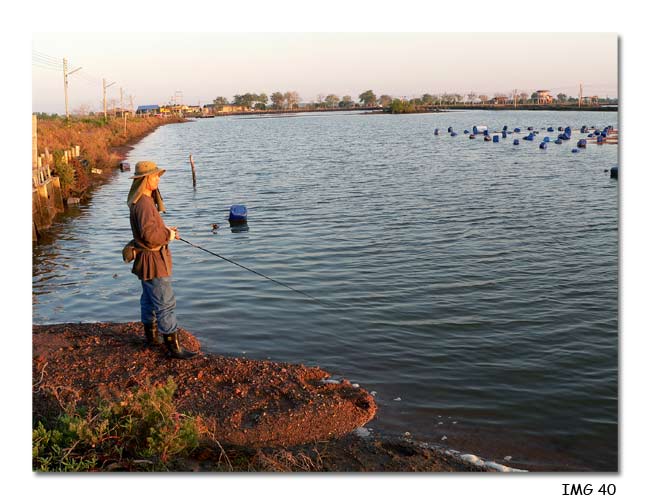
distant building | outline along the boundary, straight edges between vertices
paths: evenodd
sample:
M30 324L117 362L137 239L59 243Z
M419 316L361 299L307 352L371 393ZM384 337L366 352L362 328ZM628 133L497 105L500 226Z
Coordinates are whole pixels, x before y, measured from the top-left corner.
M158 105L139 105L136 111L136 115L156 115L161 113L160 106Z
M249 107L241 105L232 105L226 104L228 105L225 105L221 108L220 112L224 113L241 112L247 112L251 110Z
M536 91L537 95L537 103L541 105L551 104L553 101L553 99L550 93L550 90L538 90Z

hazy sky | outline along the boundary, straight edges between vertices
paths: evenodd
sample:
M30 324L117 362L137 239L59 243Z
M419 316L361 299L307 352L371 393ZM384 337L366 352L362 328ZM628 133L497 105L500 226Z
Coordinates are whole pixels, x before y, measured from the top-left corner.
M84 68L69 77L70 111L83 106L101 110L102 77L114 83L108 90L108 99L119 99L121 86L125 96L134 95L134 104L166 103L179 90L186 104L209 103L218 95L232 99L234 94L286 91L297 91L303 101L311 101L319 94L351 95L355 101L361 92L371 88L376 94L413 97L426 93L457 92L463 94L472 91L481 94L508 93L515 89L529 93L540 88L577 97L581 81L586 95L618 97L618 38L614 33L456 33L45 33L34 33L32 41L32 111L64 112L63 71L56 71L64 57L68 59L68 69Z

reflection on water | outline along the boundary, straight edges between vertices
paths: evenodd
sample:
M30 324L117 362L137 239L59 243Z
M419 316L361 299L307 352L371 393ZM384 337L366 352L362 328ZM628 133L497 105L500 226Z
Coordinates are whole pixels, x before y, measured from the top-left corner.
M556 468L616 469L618 445L618 313L617 309L618 185L605 171L618 164L616 145L592 146L572 154L581 125L617 125L616 113L576 112L476 112L395 116L385 115L322 114L271 121L218 118L161 127L136 146L127 160L152 159L167 170L160 185L167 207L166 224L178 226L181 237L325 301L322 305L181 242L171 244L180 325L196 334L208 351L317 365L373 391L380 408L371 428L402 433L444 444ZM113 181L95 192L91 202L57 219L51 237L35 247L33 258L34 323L138 320L140 285L120 257L123 244L131 238L126 202L130 174L117 172ZM540 131L571 125L574 139L542 150L535 141L512 145L533 127ZM497 143L446 134L484 124L491 131L501 131L504 124L522 129ZM230 205L245 201L255 229L225 229ZM194 155L198 188L193 189L188 154Z

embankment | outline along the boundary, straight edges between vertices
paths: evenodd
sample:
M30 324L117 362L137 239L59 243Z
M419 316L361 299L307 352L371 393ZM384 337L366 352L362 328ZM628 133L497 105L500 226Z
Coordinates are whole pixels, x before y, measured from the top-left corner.
M204 428L203 441L192 456L176 461L174 471L433 471L438 472L491 470L467 462L457 456L428 448L403 439L363 438L351 433L373 418L377 409L374 399L367 391L346 381L334 382L326 371L301 365L233 358L201 353L198 339L181 329L180 338L183 345L201 354L188 361L168 359L162 350L145 348L141 323L95 323L91 324L33 325L33 422L49 423L67 408L90 407L101 399L110 400L149 384L163 383L171 376L177 385L174 398L178 411L199 418Z

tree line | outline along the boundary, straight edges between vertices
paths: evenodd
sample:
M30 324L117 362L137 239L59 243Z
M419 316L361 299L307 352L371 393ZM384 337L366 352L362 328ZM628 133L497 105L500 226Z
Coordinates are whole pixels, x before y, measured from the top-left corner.
M304 105L308 108L321 109L351 108L356 106L371 107L383 107L395 112L408 112L419 108L449 105L484 105L497 102L516 102L521 105L537 103L540 96L536 91L530 94L525 92L495 93L491 96L472 92L466 94L452 93L442 93L438 94L426 93L417 98L393 97L387 94L376 95L372 90L367 90L358 95L358 102L349 95L339 96L335 94L319 94L314 101ZM265 93L246 93L239 95L235 95L231 101L221 96L214 99L212 104L216 111L221 111L225 105L241 106L253 110L289 110L298 108L301 99L297 91L276 91L269 96ZM578 99L559 92L553 100L559 103L577 103ZM616 103L617 100L598 99L602 103Z

